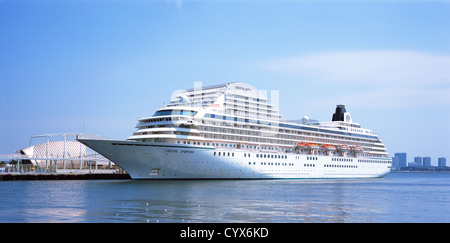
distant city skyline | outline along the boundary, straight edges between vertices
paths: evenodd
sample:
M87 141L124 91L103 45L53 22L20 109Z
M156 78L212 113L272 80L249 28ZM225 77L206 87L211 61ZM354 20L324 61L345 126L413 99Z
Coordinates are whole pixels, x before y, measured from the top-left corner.
M355 122L379 135L391 156L397 151L405 151L412 156L430 156L433 164L438 157L450 158L450 68L450 4L446 1L229 1L176 1L158 0L126 1L79 0L63 1L42 1L2 0L0 4L0 154L9 154L29 146L30 136L50 133L85 132L117 139L125 139L134 133L138 117L150 116L166 102L175 90L192 88L195 82L203 82L203 86L233 82L245 82L263 90L279 90L280 113L287 120L301 119L304 115L320 121L330 121L337 104L344 104Z
M391 165L395 168L401 167L416 166L449 166L446 162L447 158L443 157L433 158L429 156L408 156L408 153L401 152L403 153L394 153L394 156L392 157L393 161L393 165Z

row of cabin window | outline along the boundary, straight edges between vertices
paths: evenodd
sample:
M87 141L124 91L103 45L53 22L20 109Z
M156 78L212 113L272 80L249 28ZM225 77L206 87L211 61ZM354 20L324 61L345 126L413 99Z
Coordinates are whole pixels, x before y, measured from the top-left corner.
M329 165L325 164L324 167L340 168L358 168L357 165Z
M280 163L266 162L262 162L259 164L264 165L268 165L283 166L294 166L294 163ZM256 162L250 162L247 164L252 165L256 165Z
M219 154L215 154L218 152L215 152L214 151L214 156L218 155L217 156L230 156L234 157L234 153L232 153L228 152L228 155L227 154L226 152L219 152L217 153Z
M193 145L198 145L211 146L209 145L219 147L219 146L224 147L230 147L235 148L237 147L236 144L222 144L216 143L202 142L204 143L193 141ZM192 143L189 141L183 141L183 144L187 144L189 145ZM177 140L177 144L181 144L181 141Z
M256 154L256 157L259 158L273 158L277 159L275 158L282 159L287 159L287 155L281 155L265 154ZM249 156L250 158L250 153Z
M375 163L384 163L391 164L391 163L390 159L389 161L379 160L370 160L358 159L358 162L362 162Z
M332 161L347 162L353 162L353 159L343 158L332 158Z

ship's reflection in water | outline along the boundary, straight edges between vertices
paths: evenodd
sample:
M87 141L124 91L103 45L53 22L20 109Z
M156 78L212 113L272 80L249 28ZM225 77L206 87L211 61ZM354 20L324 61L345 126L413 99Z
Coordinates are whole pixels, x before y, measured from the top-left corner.
M356 222L367 222L373 213L379 213L380 205L376 205L376 200L365 201L361 204L354 198L357 185L361 186L365 183L360 180L301 180L213 181L125 181L113 183L116 188L116 194L112 193L109 198L94 195L96 190L89 190L88 198L97 198L98 205L92 205L95 210L88 210L84 220L89 221L118 222ZM109 186L110 181L97 186Z
M386 177L377 179L325 180L186 180L160 181L106 180L71 181L4 181L0 183L1 194L0 213L0 222L145 222L153 223L162 222L328 222L450 222L448 216L450 212L450 175L400 174L391 174Z

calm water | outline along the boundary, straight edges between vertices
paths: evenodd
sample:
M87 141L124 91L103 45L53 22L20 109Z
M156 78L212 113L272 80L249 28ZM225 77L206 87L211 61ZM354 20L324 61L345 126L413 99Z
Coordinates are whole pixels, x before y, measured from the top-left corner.
M143 181L121 180L51 181L0 181L0 222L178 222L398 222L450 222L450 174L393 173L383 178L350 180L271 180L251 181Z

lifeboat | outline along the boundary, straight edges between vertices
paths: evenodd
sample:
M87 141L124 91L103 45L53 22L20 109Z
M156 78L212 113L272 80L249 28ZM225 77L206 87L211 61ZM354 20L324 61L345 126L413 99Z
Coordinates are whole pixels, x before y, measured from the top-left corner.
M305 143L303 142L299 143L298 143L296 147L298 150L303 150L307 148Z
M313 143L307 143L305 144L306 148L307 148L311 150L318 150L319 148L319 146L317 144Z
M323 150L328 151L332 151L336 150L335 146L327 144L324 144L322 147Z
M358 154L363 152L362 148L359 146L352 146L351 149L353 152L358 153Z
M337 147L337 151L338 150L342 152L347 152L349 149L347 145L340 145Z

